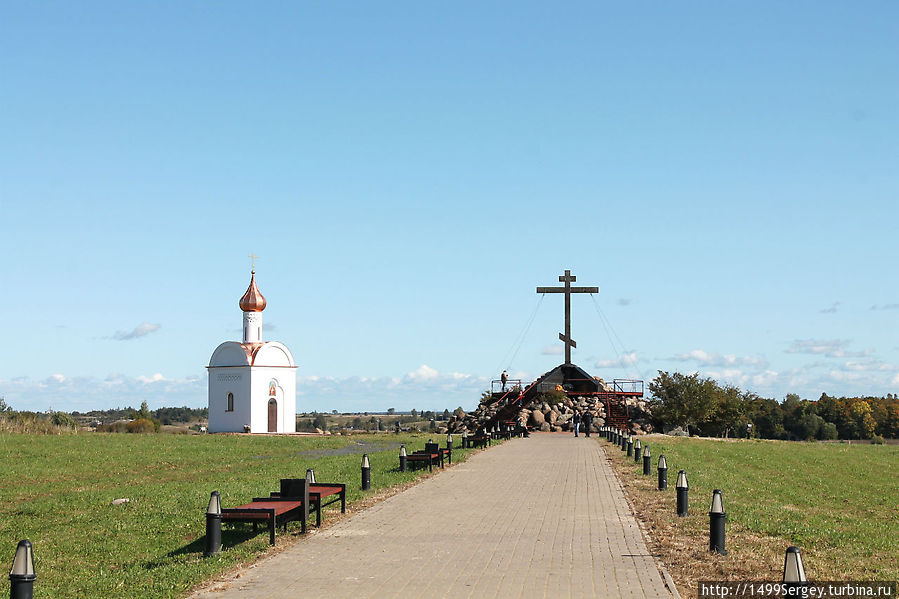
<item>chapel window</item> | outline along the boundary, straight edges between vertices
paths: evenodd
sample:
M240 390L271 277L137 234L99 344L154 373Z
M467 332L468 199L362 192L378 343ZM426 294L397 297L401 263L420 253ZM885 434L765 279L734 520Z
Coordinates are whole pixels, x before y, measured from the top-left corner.
M227 396L227 406L226 411L230 412L235 410L234 409L234 398L233 393L229 392Z

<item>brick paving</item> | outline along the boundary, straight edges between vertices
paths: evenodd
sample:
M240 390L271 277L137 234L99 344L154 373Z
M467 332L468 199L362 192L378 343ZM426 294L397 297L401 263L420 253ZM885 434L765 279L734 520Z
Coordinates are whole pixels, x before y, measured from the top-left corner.
M528 439L515 439L490 449L368 509L351 516L326 529L312 533L283 552L263 560L230 579L190 595L192 599L273 599L316 596L340 598L485 597L507 598L556 597L672 598L657 564L650 554L598 439L587 439L558 434L534 434Z

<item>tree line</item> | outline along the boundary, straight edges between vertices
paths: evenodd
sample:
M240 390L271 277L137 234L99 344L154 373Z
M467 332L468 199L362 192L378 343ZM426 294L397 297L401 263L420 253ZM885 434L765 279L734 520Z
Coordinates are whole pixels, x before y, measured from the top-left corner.
M835 397L823 393L818 400L803 399L793 393L788 394L783 401L762 397L733 385L722 385L710 378L703 378L696 374L670 373L658 370L658 376L648 384L653 397L648 401L656 426L666 430L678 426L688 433L697 433L706 436L728 436L802 440L868 439L899 438L899 396L890 393L885 396Z

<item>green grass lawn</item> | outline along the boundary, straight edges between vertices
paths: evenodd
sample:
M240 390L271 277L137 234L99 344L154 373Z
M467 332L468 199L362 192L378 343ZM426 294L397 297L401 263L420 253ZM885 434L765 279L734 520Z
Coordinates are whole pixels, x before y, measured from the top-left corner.
M268 549L268 535L263 531L253 537L249 524L223 527L224 552L204 560L205 511L211 490L219 490L224 507L231 507L278 489L280 478L304 477L307 468L314 467L318 482L346 482L349 505L384 488L416 480L422 473L398 472L398 444L406 442L408 450L422 449L430 434L400 435L387 434L341 437L92 434L52 435L0 434L0 562L10 567L18 540L28 538L33 543L37 573L36 596L60 598L75 597L176 597L201 581L251 559ZM361 492L361 453L369 453L372 470L372 492ZM458 449L458 437L452 458L461 461L469 451ZM8 579L1 576L0 596L8 595ZM118 497L131 499L127 504L114 506L109 503ZM443 445L445 437L432 437Z
M651 447L653 477L640 486L655 487L658 456L665 453L669 468L670 517L674 511L674 486L678 470L683 468L688 475L691 519L696 517L698 527L708 530L708 513L713 489L722 489L729 530L737 534L744 531L782 539L781 553L788 544L799 546L805 555L809 568L818 580L899 580L899 446L762 441L727 441L650 437L643 440ZM628 466L636 477L642 478L642 467Z

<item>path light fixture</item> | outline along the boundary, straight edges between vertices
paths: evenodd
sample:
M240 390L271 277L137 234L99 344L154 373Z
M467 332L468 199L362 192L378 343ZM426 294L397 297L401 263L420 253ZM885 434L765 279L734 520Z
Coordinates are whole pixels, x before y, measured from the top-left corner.
M306 472L306 480L307 480L309 484L314 484L316 483L314 470L312 468L308 468Z
M666 459L663 453L659 458L658 465L658 490L662 491L667 489L667 476L668 468Z
M688 516L688 484L686 474L684 470L680 470L676 482L676 498L677 516L684 517Z
M788 587L793 588L808 586L809 582L804 567L800 549L794 546L790 546L786 550L782 580Z
M467 448L467 430L463 430L462 434L461 447L463 448Z
M371 469L368 455L363 453L362 460L361 470L362 486L362 490L365 491L370 490L371 474Z
M638 463L640 462L641 458L642 445L640 440L638 438L634 444L634 461Z
M18 543L9 577L10 583L10 599L32 599L34 583L36 579L34 564L32 544L29 540L25 539Z
M627 450L628 442L626 435L622 434L621 437L621 448L622 452Z
M405 444L401 444L399 452L399 456L400 472L407 472L407 454Z
M451 450L453 446L453 437L451 433L447 433L446 442L446 448Z
M222 516L220 494L217 490L211 493L206 513L206 532L204 557L208 557L220 552L222 543L221 538L221 528Z
M725 532L726 514L724 510L721 490L715 489L713 492L712 504L709 512L710 522L709 545L709 551L715 551L722 555L728 555L725 546Z
M647 475L647 476L651 474L651 462L650 449L647 444L643 452L643 475Z
M627 457L631 457L633 456L634 448L634 440L633 436L630 436L627 441L626 453Z

